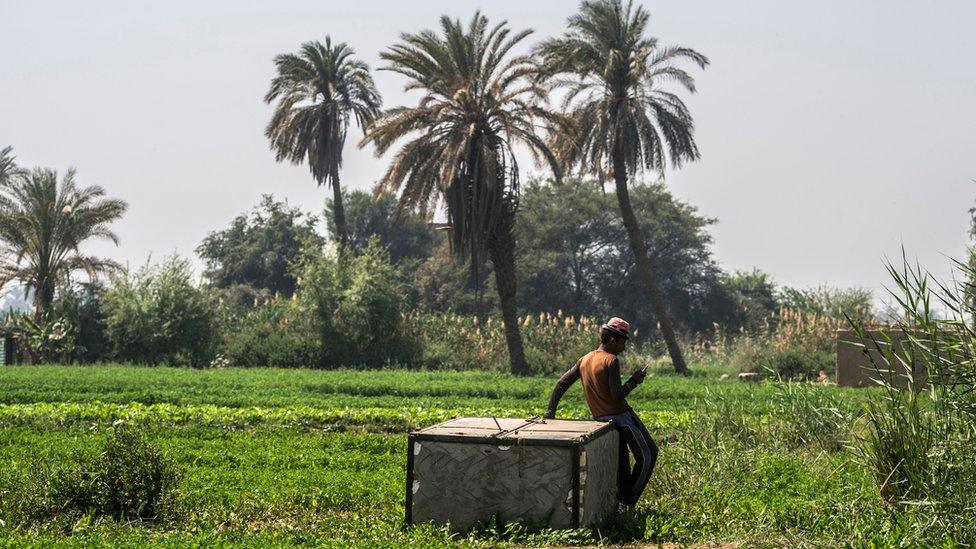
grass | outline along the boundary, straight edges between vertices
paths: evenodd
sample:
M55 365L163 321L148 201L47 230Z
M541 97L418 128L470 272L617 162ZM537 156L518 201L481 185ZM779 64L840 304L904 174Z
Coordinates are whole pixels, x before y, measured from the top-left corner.
M567 545L579 543L746 541L820 545L855 544L893 534L899 525L887 513L871 477L842 442L850 433L865 393L826 386L746 383L719 378L720 370L698 367L705 375L688 379L656 373L628 399L663 446L659 466L636 512L618 519L604 531L535 532L514 526L483 529L460 538L432 526L402 529L406 430L456 415L528 416L542 414L554 377L515 378L492 373L464 372L244 369L202 370L116 366L19 366L0 369L0 520L0 535L8 545L114 546L164 546L209 545L379 547L466 545ZM91 518L19 525L10 512L30 471L70 459L72 452L98 447L113 423L137 424L181 471L175 509L160 522L123 524ZM579 386L569 392L560 407L560 417L587 417Z

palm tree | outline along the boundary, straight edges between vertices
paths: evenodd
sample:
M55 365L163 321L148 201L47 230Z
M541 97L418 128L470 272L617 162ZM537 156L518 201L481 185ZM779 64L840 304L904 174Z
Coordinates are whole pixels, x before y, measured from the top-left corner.
M316 41L303 43L299 53L278 55L274 60L277 72L264 99L268 103L278 100L274 113L265 131L278 161L287 160L297 165L306 160L318 185L330 184L334 193L334 213L337 241L341 250L346 245L347 235L339 175L339 170L342 164L342 153L350 120L354 117L358 126L364 131L380 113L381 99L370 73L368 65L353 57L354 51L344 43L333 44L327 35L324 44Z
M97 238L107 238L118 245L118 238L107 226L121 217L128 207L122 200L105 198L103 187L95 186L80 188L75 184L75 170L69 170L58 184L58 173L52 169L37 168L31 171L16 174L0 184L0 287L12 281L20 281L34 297L35 320L43 320L54 299L57 288L67 283L70 273L83 269L91 279L104 272L119 267L115 262L83 254L79 248L84 242Z
M400 140L404 142L377 187L382 190L401 191L397 214L410 210L428 213L443 201L449 220L452 248L459 258L469 258L474 269L486 252L493 265L512 373L528 373L518 322L516 296L514 223L519 193L519 170L511 148L517 143L524 145L536 159L544 158L558 174L556 159L537 132L541 124L558 124L560 119L539 106L545 91L532 78L531 57L508 54L533 31L512 32L505 21L490 27L486 17L477 12L466 27L459 21L442 16L440 34L428 29L418 34L401 34L401 41L380 55L389 65L383 68L408 77L406 89L424 92L417 106L389 108L371 129L363 143L373 143L379 156Z
M628 178L644 170L654 170L662 175L669 161L673 167L700 157L693 136L694 124L688 109L678 96L664 88L664 84L675 82L691 93L695 90L693 77L678 65L687 59L703 69L709 62L706 57L689 48L658 45L656 38L645 36L649 15L642 7L616 0L589 0L582 2L579 13L568 18L568 29L562 36L544 41L536 50L540 57L541 79L551 79L566 92L564 107L576 131L557 134L551 147L568 164L575 164L605 180L608 173L613 176L618 203L638 269L677 373L689 373L649 261L646 242L641 234L629 197Z
M13 149L10 145L0 150L0 185L19 170L18 169L15 163L15 159L11 154Z

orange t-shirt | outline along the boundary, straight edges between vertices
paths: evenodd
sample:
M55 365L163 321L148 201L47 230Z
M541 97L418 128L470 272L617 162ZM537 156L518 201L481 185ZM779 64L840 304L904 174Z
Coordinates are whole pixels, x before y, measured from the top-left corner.
M595 350L583 356L579 362L579 367L585 398L594 418L622 413L631 409L625 399L616 400L612 397L609 381L611 366L616 359L615 355L599 350Z

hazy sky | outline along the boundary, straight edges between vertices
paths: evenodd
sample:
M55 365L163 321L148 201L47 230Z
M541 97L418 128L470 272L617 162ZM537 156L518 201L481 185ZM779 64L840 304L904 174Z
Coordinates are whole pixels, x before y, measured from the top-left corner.
M695 47L713 60L707 71L697 73L699 92L686 99L695 118L702 159L665 178L673 192L720 222L712 228L715 258L728 270L761 267L783 284L879 287L886 279L881 258L899 256L901 245L937 273L948 274L948 256L961 257L967 247L968 213L976 195L976 1L717 1L643 3L652 11L651 32L663 42ZM327 189L316 187L306 168L275 163L262 132L272 109L261 101L273 72L273 55L296 50L301 42L326 36L349 42L372 67L379 66L378 52L397 40L399 32L434 27L441 13L466 19L480 6L492 20L507 18L515 28L534 28L532 43L561 31L577 2L562 0L290 2L207 1L119 2L0 1L0 146L12 144L22 165L78 168L80 183L101 185L130 204L129 214L115 226L122 245L97 244L92 250L134 265L175 252L190 256L203 237L271 193L307 210L320 212ZM343 182L351 189L369 189L386 166L368 150L356 150L357 131L346 148ZM376 72L377 83L389 107L412 100L401 91L405 80L389 72Z

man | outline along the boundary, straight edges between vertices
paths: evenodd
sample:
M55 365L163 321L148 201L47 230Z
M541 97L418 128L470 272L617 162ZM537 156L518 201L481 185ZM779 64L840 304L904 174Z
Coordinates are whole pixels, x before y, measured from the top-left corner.
M546 418L554 418L559 401L565 392L578 380L582 380L584 396L595 420L612 422L618 431L620 440L618 479L618 497L625 506L634 507L639 499L651 475L658 453L658 448L642 423L626 401L627 395L646 378L646 370L642 369L634 372L626 383L621 384L620 365L617 355L624 351L629 338L630 324L620 318L614 317L601 327L601 343L598 349L583 356L557 382L551 396ZM634 459L634 466L631 470L628 455L628 448Z

